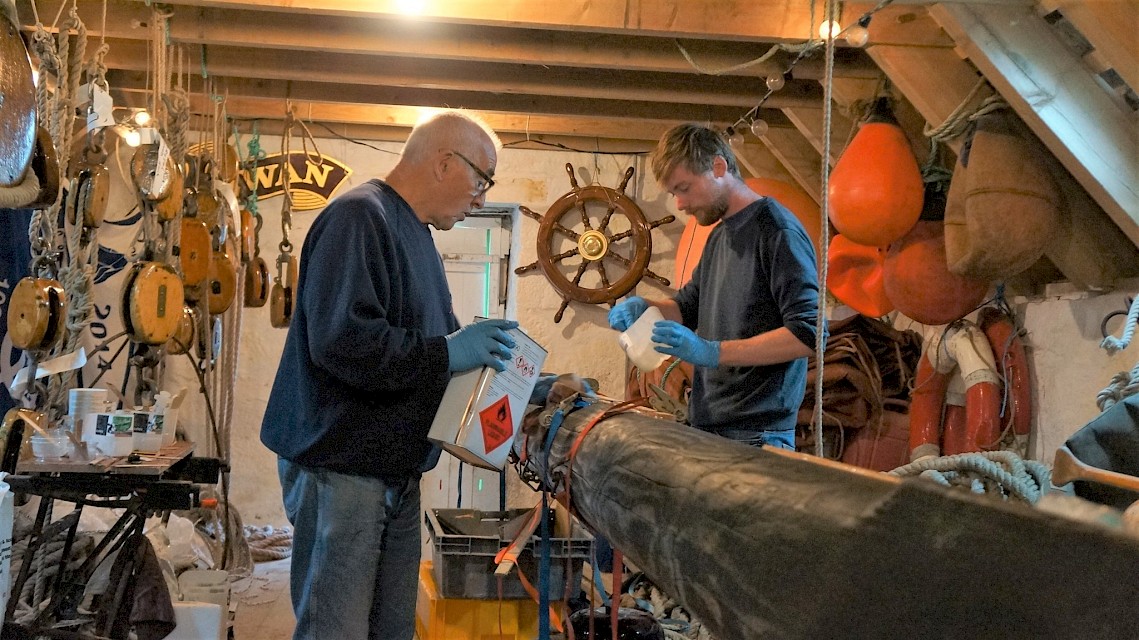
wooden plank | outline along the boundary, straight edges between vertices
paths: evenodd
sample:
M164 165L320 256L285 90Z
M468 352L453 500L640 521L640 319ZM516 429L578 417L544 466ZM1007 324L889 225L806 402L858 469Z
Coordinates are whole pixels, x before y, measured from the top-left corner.
M1066 212L1077 211L1081 222L1068 225L1046 252L1047 257L1072 281L1082 288L1110 289L1113 282L1133 271L1139 259L1135 246L1112 222L1103 211L1065 171L1053 171L1067 197ZM936 126L941 125L965 99L980 77L974 68L952 51L941 48L887 47L872 47L869 52L894 85L918 110L926 120ZM982 93L968 105L967 112L975 109L986 94ZM960 147L960 139L949 144L956 152ZM1049 154L1046 161L1057 162ZM938 69L937 75L930 73L930 69Z
M298 52L292 54L277 50L242 47L208 47L207 68L211 75L250 78L380 86L411 87L494 93L521 94L735 106L745 110L754 106L767 89L762 78L719 77L641 72L593 71L575 68L546 68L524 65L486 65L475 62L423 60L400 58L367 57L347 54ZM822 93L820 85L813 81L792 81L765 104L771 108L820 105ZM106 59L108 67L136 71L146 71L148 47L144 42L115 40ZM189 57L197 61L200 52L192 49Z
M229 45L242 42L261 48L503 63L680 73L698 72L682 55L675 39L667 38L434 23L423 23L409 29L406 20L375 18L365 19L311 14L301 21L292 13L185 7L176 9L169 23L170 42L178 44ZM681 43L697 64L708 70L722 70L756 59L765 49L751 42L688 40ZM151 10L142 3L113 0L108 3L107 38L148 39L150 30L140 27L151 19ZM876 77L878 70L862 50L846 48L836 52L836 77ZM783 72L793 56L784 51L761 63L735 70L731 75L763 77ZM98 0L79 0L77 9L88 27L88 38L98 37L103 3ZM801 61L795 68L796 79L818 79L824 77L821 55ZM30 0L20 0L21 15L30 20ZM250 41L250 33L257 33L256 42Z
M798 131L790 129L770 129L760 139L780 162L798 185L817 202L821 203L822 184L821 175L821 154L816 151Z
M782 111L794 126L822 157L824 143L823 125L823 109L787 108ZM855 123L844 114L837 104L832 111L831 120L830 153L829 163L832 168L840 156L847 142L852 135Z
M607 117L564 117L488 112L477 112L494 131L551 135L563 135L655 141L674 123L642 121L619 122ZM308 121L366 124L410 129L425 114L433 109L408 106L382 105L354 105L313 101L293 101L296 117ZM282 118L285 111L284 100L231 97L226 102L227 111L233 118ZM193 95L191 109L200 113L210 110L210 100Z
M339 85L332 89L326 83L277 80L257 80L224 77L219 79L218 91L236 97L268 98L283 100L287 95L298 101L330 101L371 105L380 104L432 107L449 107L491 111L514 111L540 115L605 116L621 119L658 120L669 122L695 121L727 124L739 118L742 109L734 107L620 100L607 100L573 97L514 94L493 94L484 92L364 85ZM110 71L107 78L113 88L125 91L144 91L148 84L145 71ZM791 127L790 123L778 109L764 109L760 112L774 126Z
M1133 90L1139 92L1139 0L1100 0L1096 1L1082 0L1042 0L1040 4L1045 11L1059 10L1096 49L1096 53L1116 71Z
M746 177L766 178L775 179L790 183L794 181L794 177L785 169L783 165L771 152L768 147L752 137L748 138L742 146L734 149L742 174Z
M1024 121L1131 240L1139 245L1139 126L1131 113L1125 113L1096 81L1077 58L1033 10L1015 7L976 7L957 5L940 5L930 10Z

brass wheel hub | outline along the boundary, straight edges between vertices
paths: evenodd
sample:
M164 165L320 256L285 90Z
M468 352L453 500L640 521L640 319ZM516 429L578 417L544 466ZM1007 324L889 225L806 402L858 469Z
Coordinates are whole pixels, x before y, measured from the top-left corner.
M590 230L581 234L578 242L578 246L581 256L585 259L591 261L596 261L602 259L607 252L609 243L608 237L602 232L595 230Z

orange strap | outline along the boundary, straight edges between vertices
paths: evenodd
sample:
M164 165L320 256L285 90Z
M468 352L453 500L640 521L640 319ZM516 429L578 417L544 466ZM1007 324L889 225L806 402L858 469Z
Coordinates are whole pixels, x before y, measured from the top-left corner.
M540 602L540 597L537 590L527 578L519 566L515 565L520 580L524 588L530 596L536 602ZM554 627L559 633L564 631L564 627L562 623L561 619L552 602L549 606L551 621Z

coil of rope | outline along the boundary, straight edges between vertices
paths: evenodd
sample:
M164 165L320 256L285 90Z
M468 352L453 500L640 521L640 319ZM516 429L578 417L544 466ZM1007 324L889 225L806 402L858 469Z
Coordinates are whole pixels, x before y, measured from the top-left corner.
M1050 486L1051 472L1047 466L1038 461L1024 459L1010 451L990 451L922 459L890 471L890 475L901 477L919 476L946 486L965 488L976 494L997 495L1007 500L1014 499L1034 505Z
M269 525L262 527L248 525L244 526L244 535L249 545L250 551L254 562L263 562L289 558L292 554L292 545L293 533L290 527L275 528Z

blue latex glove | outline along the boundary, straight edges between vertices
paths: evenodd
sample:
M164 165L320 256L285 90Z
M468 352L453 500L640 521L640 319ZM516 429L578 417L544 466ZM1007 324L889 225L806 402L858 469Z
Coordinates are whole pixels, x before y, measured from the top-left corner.
M470 324L456 332L446 336L448 353L449 371L454 372L466 371L480 366L489 366L500 372L505 370L505 362L511 358L511 351L515 346L515 341L505 331L518 327L518 322L511 320L492 319Z
M557 374L540 374L539 378L535 385L534 389L529 400L529 404L533 404L544 405L554 382L558 378Z
M707 340L698 336L690 329L679 323L667 320L656 322L653 328L653 342L658 344L655 348L658 352L677 357L692 364L709 368L718 366L720 359L720 342Z
M643 297L635 296L627 299L619 303L611 309L608 315L608 320L611 328L620 331L625 331L646 311L649 305Z

